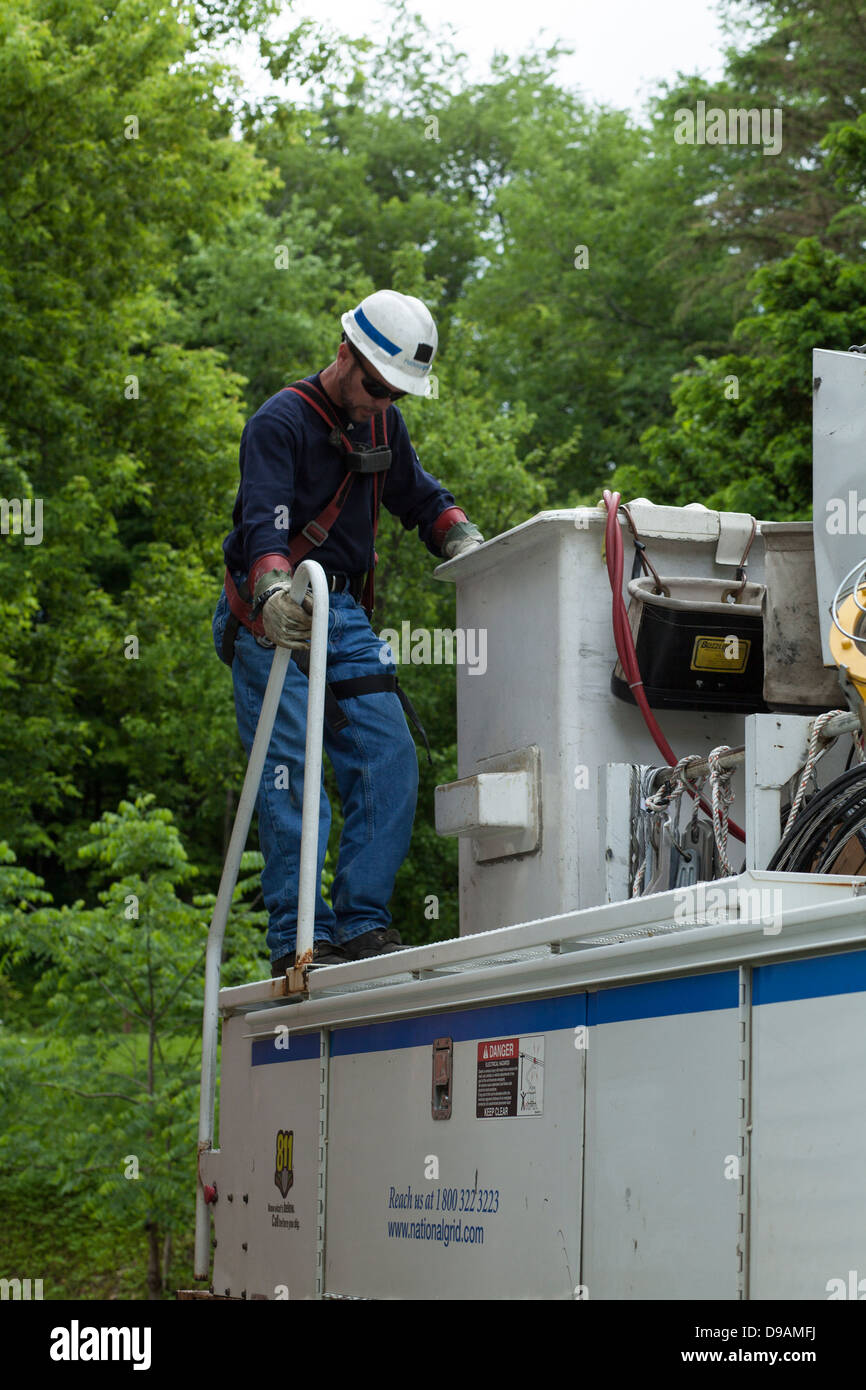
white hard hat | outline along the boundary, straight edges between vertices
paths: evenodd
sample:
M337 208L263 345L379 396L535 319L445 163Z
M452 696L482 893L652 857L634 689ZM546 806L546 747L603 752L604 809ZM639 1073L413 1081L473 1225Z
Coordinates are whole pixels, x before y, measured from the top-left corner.
M431 366L438 344L438 335L435 323L430 312L420 299L390 290L380 290L366 297L357 308L344 314L341 322L347 338L395 390L402 390L417 396L425 395Z

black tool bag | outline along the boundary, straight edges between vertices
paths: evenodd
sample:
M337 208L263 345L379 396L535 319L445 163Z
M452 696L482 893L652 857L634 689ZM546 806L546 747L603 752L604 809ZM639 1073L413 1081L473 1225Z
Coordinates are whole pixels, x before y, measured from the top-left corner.
M660 578L660 586L652 575L630 580L628 616L646 696L650 707L745 713L768 712L763 695L764 670L762 602L765 588L761 585L714 578ZM611 691L622 700L636 703L619 661L611 678Z

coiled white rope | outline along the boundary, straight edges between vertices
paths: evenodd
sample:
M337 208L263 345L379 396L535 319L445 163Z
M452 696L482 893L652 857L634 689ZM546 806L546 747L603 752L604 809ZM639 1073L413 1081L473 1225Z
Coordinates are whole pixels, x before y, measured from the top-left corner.
M720 759L732 751L728 745L721 745L710 752L706 758L709 766L712 791L712 819L714 835L721 866L725 873L730 876L736 872L727 857L728 819L729 808L735 798L730 784L734 769L722 769L719 765Z
M823 729L828 721L846 711L834 710L820 715L815 719L810 735L807 751L807 755L797 790L783 832L782 839L786 836L793 825L802 805L807 786L813 775L815 764L819 755L818 750L818 745L821 739Z

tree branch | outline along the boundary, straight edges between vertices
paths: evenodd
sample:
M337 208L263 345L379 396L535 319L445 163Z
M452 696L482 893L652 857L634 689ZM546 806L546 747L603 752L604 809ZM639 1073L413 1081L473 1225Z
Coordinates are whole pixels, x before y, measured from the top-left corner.
M87 1099L106 1098L112 1098L123 1099L133 1104L138 1104L137 1098L118 1092L108 1092L88 1093L62 1083L56 1083L36 1081L35 1085L49 1088L60 1089Z
M154 1021L157 1022L164 1016L168 1009L183 987L196 970L200 969L201 961L205 954L202 950L198 959L190 968L182 978L174 991L165 1002L162 1008L157 1011Z
M31 207L25 212L17 216L10 215L10 220L17 222L23 220L28 217L39 211L49 203L50 199L46 198Z
M132 985L128 982L133 999L141 1012L137 1013L129 1009L127 1005L110 990L103 980L91 971L90 976L107 994L125 1014L137 1019L143 1024L148 1023L148 1017L143 1011L143 1005L138 998Z
M621 309L609 295L603 293L602 297L605 303L617 319L622 322L629 323L649 331L654 332L658 330L658 325L646 323Z

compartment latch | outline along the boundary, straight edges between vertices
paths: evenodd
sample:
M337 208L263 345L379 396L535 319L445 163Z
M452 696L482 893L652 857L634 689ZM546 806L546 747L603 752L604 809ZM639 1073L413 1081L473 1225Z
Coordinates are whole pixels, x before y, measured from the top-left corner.
M451 1094L452 1088L453 1042L450 1037L436 1039L433 1044L432 1087L431 1111L433 1120L445 1120L451 1117L452 1103Z

